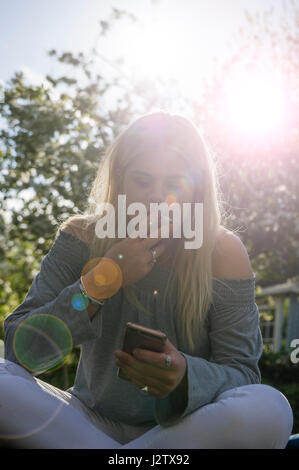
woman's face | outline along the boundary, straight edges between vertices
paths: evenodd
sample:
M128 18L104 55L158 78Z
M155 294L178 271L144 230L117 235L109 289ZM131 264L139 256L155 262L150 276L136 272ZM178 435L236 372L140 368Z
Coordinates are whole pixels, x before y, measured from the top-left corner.
M127 168L123 176L123 186L127 207L134 202L138 202L144 204L148 215L150 215L150 203L166 203L170 204L174 202L178 203L181 207L181 224L183 219L182 203L193 202L195 189L190 168L188 168L185 160L176 155L169 153L160 151L153 154L145 155L141 158L136 158ZM173 238L173 230L170 226L169 238ZM128 216L127 220L129 220L135 216ZM172 218L172 210L168 213Z
M123 182L124 194L126 194L127 205L133 202L139 202L144 204L149 211L150 203L175 202L179 203L180 205L184 202L190 202L194 201L194 184L192 177L191 169L187 167L185 160L170 152L162 151L158 151L153 154L145 155L132 161L127 168L123 177Z

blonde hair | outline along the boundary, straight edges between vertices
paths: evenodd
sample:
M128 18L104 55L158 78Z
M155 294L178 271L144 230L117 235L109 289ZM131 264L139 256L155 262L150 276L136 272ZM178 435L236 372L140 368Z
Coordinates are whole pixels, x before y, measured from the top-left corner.
M99 218L97 211L98 204L104 202L113 203L117 215L118 194L123 194L122 183L122 176L132 159L158 147L175 152L187 160L189 167L198 178L194 196L194 202L203 202L203 244L198 250L184 249L182 243L178 243L173 260L173 266L177 273L178 285L177 302L180 324L177 331L183 335L182 340L190 353L194 353L194 341L193 334L197 335L201 326L205 320L212 298L213 279L212 272L212 255L222 220L225 216L220 195L220 190L217 173L217 162L207 145L201 133L189 119L180 115L172 115L164 111L160 111L144 115L134 121L125 128L109 146L100 162L98 170L91 189L85 214L71 216L59 226L56 235L71 222L82 221L82 230L87 230L94 226ZM90 259L97 257L102 257L113 244L118 242L119 238L98 238L93 229L90 244ZM134 284L124 288L125 295L137 306L143 308L136 296ZM169 285L168 281L164 299L166 301ZM115 222L117 235L117 216Z

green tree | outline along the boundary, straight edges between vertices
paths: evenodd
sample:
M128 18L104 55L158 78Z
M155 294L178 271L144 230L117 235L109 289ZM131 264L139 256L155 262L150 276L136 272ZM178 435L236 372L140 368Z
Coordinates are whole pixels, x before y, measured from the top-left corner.
M56 77L47 76L45 83L34 85L27 82L22 72L16 72L6 86L4 103L0 103L1 126L0 131L0 205L1 209L0 222L1 229L0 242L0 315L2 319L23 301L33 279L39 270L42 258L49 250L58 224L73 214L83 212L87 204L88 194L102 155L121 129L136 116L156 108L169 108L174 97L172 89L175 82L143 79L135 80L125 76L120 66L124 61L122 56L113 61L106 58L101 52L100 43L102 38L113 31L114 26L121 20L135 22L137 17L125 11L113 8L108 19L99 21L99 32L92 50L87 54L80 53L49 51L49 56L64 68L65 72ZM115 72L112 78L99 73L99 63L107 62Z
M284 4L285 10L278 24L273 8L254 15L245 12L248 27L240 29L230 44L230 55L228 59L217 62L213 79L205 86L203 102L199 105L194 102L194 115L199 116L198 124L202 126L219 160L221 176L221 185L227 206L227 210L231 214L230 227L239 229L239 235L247 246L260 284L265 285L283 282L289 278L296 278L299 274L299 185L299 161L298 154L299 132L298 94L299 90L298 76L299 68L299 9L294 1ZM232 73L239 70L249 73L252 69L263 70L268 68L281 74L283 78L282 85L285 93L287 105L287 118L279 130L255 137L239 133L229 118L226 102L227 81ZM259 103L256 102L256 113L259 114Z
M1 293L0 318L6 316L24 297L34 276L38 272L42 257L49 250L58 223L68 217L72 213L82 212L85 207L90 185L102 155L107 145L119 131L120 126L131 118L131 96L127 91L114 107L106 111L101 102L111 88L120 86L117 78L109 82L100 74L93 71L94 54L88 57L81 53L76 56L69 52L59 54L53 49L49 55L69 69L69 73L55 78L47 75L47 82L37 86L26 83L22 73L16 72L7 85L5 92L5 102L0 105L1 124L0 135L0 163L1 175L0 182L1 226L0 251ZM102 22L100 35L105 35L111 22ZM116 9L114 19L120 13Z

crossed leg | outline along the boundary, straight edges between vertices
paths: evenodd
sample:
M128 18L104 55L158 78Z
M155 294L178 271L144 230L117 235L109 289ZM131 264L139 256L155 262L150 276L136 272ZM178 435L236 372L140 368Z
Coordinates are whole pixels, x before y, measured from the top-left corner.
M172 449L271 448L285 448L293 427L293 414L287 398L273 387L261 384L255 384L234 388L218 395L214 401L196 410L182 419L174 425L166 427L160 425L145 427L125 425L94 413L71 394L35 378L21 366L0 358L0 444L18 448L65 449Z
M293 423L293 414L289 402L283 394L273 387L262 384L252 384L231 389L218 395L214 401L200 408L183 418L174 425L167 427L156 426L138 438L122 446L123 449L137 449L142 448L165 449L271 449L284 449L292 431Z

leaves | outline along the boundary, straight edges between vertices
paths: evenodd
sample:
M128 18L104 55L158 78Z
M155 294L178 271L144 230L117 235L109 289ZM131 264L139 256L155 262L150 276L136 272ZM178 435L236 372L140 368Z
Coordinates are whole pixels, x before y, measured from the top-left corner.
M284 17L279 30L275 25L273 9L266 10L264 15L252 15L245 11L248 27L242 31L231 46L231 56L222 63L218 62L213 80L206 84L203 106L199 108L194 104L195 112L200 117L199 124L203 125L208 139L216 153L221 169L220 176L221 186L227 202L226 208L232 216L228 221L231 229L241 227L239 235L247 247L260 284L265 285L283 282L297 275L299 270L299 244L298 227L295 222L299 217L299 163L298 152L299 134L298 91L298 80L299 60L299 31L285 26L286 19L294 19L299 11L297 6L293 5L293 11ZM266 56L268 65L284 77L282 84L288 92L288 112L286 122L279 130L260 137L249 137L237 131L231 125L225 105L225 81L231 72L243 68L249 72L254 67L262 67ZM297 32L294 37L289 34L290 29Z

